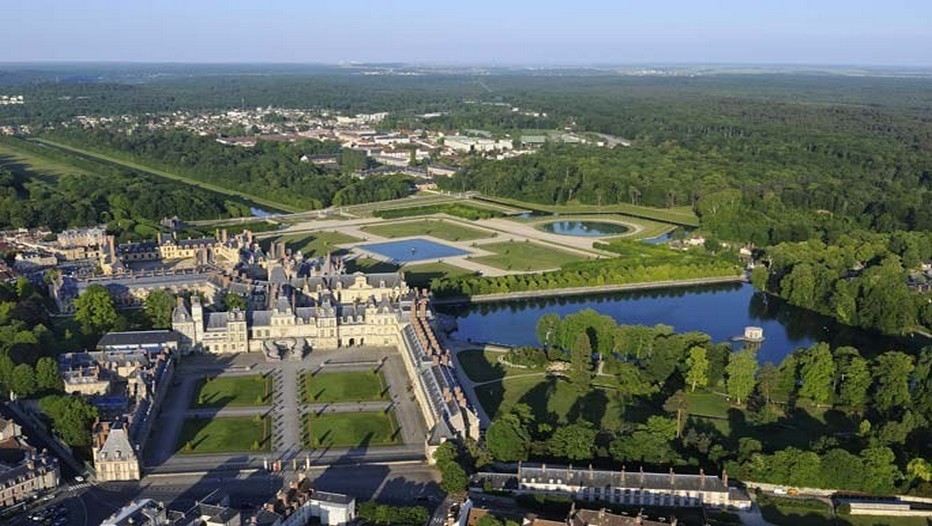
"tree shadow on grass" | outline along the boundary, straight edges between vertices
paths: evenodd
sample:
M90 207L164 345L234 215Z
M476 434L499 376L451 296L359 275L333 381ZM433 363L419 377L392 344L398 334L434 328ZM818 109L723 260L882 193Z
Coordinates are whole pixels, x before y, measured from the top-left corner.
M575 401L567 415L568 422L575 422L581 418L599 427L605 415L608 403L608 399L605 393L602 389L593 389Z
M559 417L556 413L549 410L549 402L551 397L555 395L557 388L557 379L550 378L545 381L539 383L525 393L518 401L529 406L534 416L535 421L539 423L545 423L552 426L558 424Z

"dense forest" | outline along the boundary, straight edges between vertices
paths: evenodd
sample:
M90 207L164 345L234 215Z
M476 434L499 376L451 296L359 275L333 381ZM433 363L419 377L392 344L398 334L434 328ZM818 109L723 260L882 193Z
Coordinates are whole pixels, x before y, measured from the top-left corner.
M845 324L869 328L892 334L909 332L919 325L932 329L932 291L920 292L920 287L929 287L928 279L918 271L922 263L932 260L932 232L897 232L890 234L872 234L864 232L854 232L842 236L830 245L817 240L795 243L785 243L764 249L762 256L766 265L756 268L751 279L758 288L781 296L794 305L832 316Z
M0 157L0 228L47 226L55 232L70 227L107 223L109 230L124 239L154 237L159 219L176 215L187 219L236 217L249 214L249 207L247 203L203 189L72 156L19 140L5 138L2 143L18 151L74 166L74 173L55 176L39 173L32 168Z
M402 197L411 193L412 187L408 180L396 177L378 178L362 181L352 177L336 175L312 163L300 161L302 156L338 152L340 148L336 143L308 140L297 143L261 141L253 148L232 147L218 143L213 138L197 136L183 131L139 131L129 134L103 129L85 129L74 128L57 130L47 134L50 139L171 172L195 180L209 183L291 206L301 210L320 208L332 205L345 205Z
M469 447L470 457L477 466L492 461L518 461L607 462L664 466L687 465L717 473L723 466L743 480L807 487L824 487L884 494L899 491L932 494L928 461L932 440L928 424L932 415L932 347L916 357L892 350L869 360L853 347L831 348L823 342L790 354L779 364L758 364L754 346L733 351L729 344L715 344L703 333L675 333L670 326L618 326L612 318L587 310L561 318L553 313L540 318L537 329L540 347L516 348L506 353L496 367L500 374L520 374L547 369L552 375L520 398L492 408L494 418L482 442ZM507 367L524 367L516 373L507 373Z

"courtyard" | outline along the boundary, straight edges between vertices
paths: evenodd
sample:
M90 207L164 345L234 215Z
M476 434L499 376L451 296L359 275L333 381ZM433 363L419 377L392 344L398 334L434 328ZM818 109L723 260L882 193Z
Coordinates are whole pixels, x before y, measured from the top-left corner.
M231 355L195 355L184 357L176 369L172 396L167 397L144 453L145 466L156 470L193 469L226 461L249 467L261 466L272 460L326 461L349 455L371 459L423 458L423 443L427 430L419 408L408 390L410 381L398 350L392 347L354 347L310 352L300 361L269 362L259 353Z

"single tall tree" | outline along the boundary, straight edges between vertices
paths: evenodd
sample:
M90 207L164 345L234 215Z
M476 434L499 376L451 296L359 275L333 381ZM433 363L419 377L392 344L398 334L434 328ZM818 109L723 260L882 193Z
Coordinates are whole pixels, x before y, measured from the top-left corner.
M99 334L109 331L116 325L118 318L112 299L107 289L101 285L94 284L90 286L74 300L75 312L75 318L81 325L84 334Z
M875 384L874 401L879 409L886 411L898 406L908 406L910 401L909 381L910 375L914 369L914 363L912 357L901 352L885 352L875 360L874 369Z
M12 390L19 396L30 396L36 392L36 380L33 368L27 364L20 364L13 369L11 385Z
M53 358L47 357L42 357L37 362L35 371L36 379L36 383L39 390L63 391L63 383L57 363Z
M827 343L819 343L806 350L801 358L800 373L802 384L799 391L800 395L811 399L817 404L825 404L832 399L835 374L835 365L831 351Z
M756 382L755 377L758 367L755 350L750 348L746 348L730 355L728 364L726 368L727 377L726 386L729 395L736 399L739 405L743 403L752 392Z
M580 393L588 392L591 382L591 376L590 369L592 357L592 353L591 346L588 335L583 333L578 335L571 350L571 360L569 372L569 380L574 389Z
M175 306L175 296L170 291L163 289L157 289L149 293L144 301L144 310L151 323L154 328L162 329L171 327L171 318L172 312Z
M706 349L702 347L692 347L689 352L686 362L687 369L686 378L687 383L691 385L691 391L695 391L696 387L705 387L708 383L709 359L708 361Z

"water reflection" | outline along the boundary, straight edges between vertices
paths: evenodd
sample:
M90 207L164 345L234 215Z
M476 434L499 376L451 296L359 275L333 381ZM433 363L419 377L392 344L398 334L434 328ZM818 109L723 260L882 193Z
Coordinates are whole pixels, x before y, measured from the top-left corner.
M438 311L456 316L458 324L456 336L460 338L514 345L536 344L535 325L541 315L554 311L562 316L588 308L613 317L618 323L654 325L659 323L673 326L679 332L698 330L710 334L715 341L725 341L744 332L744 327L751 325L762 326L766 340L760 346L759 357L761 361L779 362L788 353L819 341L829 342L832 346L853 345L869 356L891 349L916 350L925 342L912 338L898 338L886 337L837 323L831 319L787 304L780 299L757 292L748 284L722 284L708 286L649 290L530 300L517 300L452 307L438 307Z

